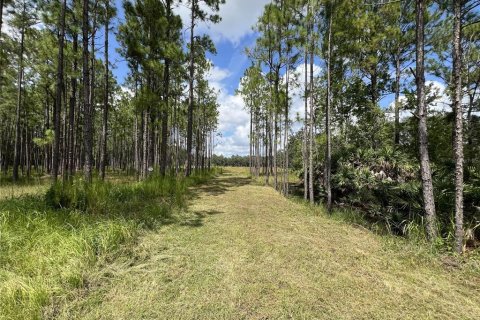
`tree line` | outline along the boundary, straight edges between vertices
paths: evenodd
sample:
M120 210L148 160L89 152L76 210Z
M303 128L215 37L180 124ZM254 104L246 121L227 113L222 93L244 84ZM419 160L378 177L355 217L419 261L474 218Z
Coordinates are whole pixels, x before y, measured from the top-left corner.
M70 181L80 171L88 184L97 173L100 179L105 179L107 169L137 174L138 179L145 179L153 170L162 175L169 173L190 175L193 169L205 169L210 167L218 115L217 92L212 89L205 77L212 65L206 53L215 53L215 47L208 36L197 34L195 27L202 22L218 23L220 19L217 13L222 0L123 0L124 17L119 18L113 0L2 0L0 6L0 145L0 166L4 177L10 176L14 181L34 175L50 174L53 181ZM121 85L111 71L119 61L111 61L112 33L120 45L117 50L128 65L129 75ZM180 17L174 10L180 5L188 6L190 13L190 25L184 26ZM189 37L183 36L185 28L189 29Z
M466 241L479 239L480 167L478 130L480 105L480 24L479 1L473 0L348 0L272 0L265 8L255 27L259 35L254 46L246 51L252 65L246 70L239 90L250 113L250 164L252 175L264 175L267 185L273 177L273 186L282 193L289 194L288 170L299 169L303 183L304 198L311 202L324 201L330 212L334 203L338 206L353 206L364 211L371 217L384 221L391 230L404 234L411 230L414 223L423 225L430 240L451 239L456 252L463 252ZM295 93L303 99L303 110L296 115L291 114ZM298 131L292 129L293 115L303 125ZM435 84L444 84L446 88L441 94ZM394 103L386 106L384 102L390 96Z

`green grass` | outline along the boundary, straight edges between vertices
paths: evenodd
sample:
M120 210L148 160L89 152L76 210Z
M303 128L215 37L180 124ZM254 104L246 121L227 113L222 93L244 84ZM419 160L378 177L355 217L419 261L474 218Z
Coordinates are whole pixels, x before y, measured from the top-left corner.
M37 319L55 316L58 306L71 300L74 293L89 286L90 278L99 265L108 263L121 254L127 255L138 237L146 230L156 230L160 226L175 222L175 211L185 206L187 188L204 182L211 177L210 172L187 178L154 178L138 183L129 183L95 182L89 187L77 179L72 186L59 184L53 186L44 196L47 186L43 185L38 189L29 185L14 188L33 188L19 197L4 197L0 202L0 319Z
M77 296L57 310L56 316L61 319L476 319L480 313L480 269L478 256L459 258L441 255L417 243L391 236L382 236L364 228L327 215L318 207L313 207L286 199L273 189L253 183L245 170L228 168L225 173L208 184L191 189L191 202L176 221L158 230L151 230L140 238L130 255L121 255L100 267L92 281L90 291L77 291Z

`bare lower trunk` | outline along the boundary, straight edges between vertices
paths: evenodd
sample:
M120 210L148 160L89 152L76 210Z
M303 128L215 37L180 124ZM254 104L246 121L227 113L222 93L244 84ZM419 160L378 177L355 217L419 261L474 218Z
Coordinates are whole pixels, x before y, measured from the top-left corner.
M454 44L453 61L453 79L454 83L453 88L454 97L453 101L454 105L455 121L454 137L455 175L455 248L458 253L463 253L463 240L464 236L463 223L463 176L464 172L463 167L464 158L463 149L463 118L462 95L462 79L461 75L462 71L461 25L462 9L462 0L454 0L454 29L453 40Z
M424 28L425 0L416 0L416 76L417 96L417 110L419 121L419 151L424 203L427 236L432 241L437 237L436 216L434 199L432 178L428 150L427 112L425 101L425 86L424 63Z
M331 212L332 206L331 178L331 141L330 120L330 116L332 99L331 76L331 66L332 44L332 28L333 14L332 9L330 13L328 32L327 64L327 100L325 114L325 121L326 141L325 168L325 189L327 197L327 208L328 212Z
M189 78L189 104L188 108L187 131L187 162L185 174L187 176L191 175L192 165L192 157L193 123L194 95L194 36L195 16L194 11L195 13L196 0L192 0L191 6L191 14L190 37L190 55Z
M148 139L149 141L148 133L148 129L149 115L147 110L145 110L143 116L143 143L142 170L142 177L144 180L147 176L148 168Z
M289 138L288 140L289 128L289 74L289 68L287 63L286 78L286 90L285 115L284 142L284 162L285 160L284 167L284 195L289 195L288 173L289 175L289 163L288 144Z
M252 175L254 174L253 163L253 155L254 149L253 151L254 139L253 133L254 127L253 129L254 115L254 111L253 107L250 108L250 112L249 135L249 169L250 175L254 176Z
M106 3L105 16L105 27L104 62L104 103L102 131L102 141L100 161L100 176L103 181L106 173L107 151L108 127L109 98L109 55L108 51L109 43L109 24L108 7L109 3Z
M20 160L21 158L20 154L21 144L21 122L20 118L23 101L22 100L23 73L24 72L23 67L24 43L25 33L25 29L22 25L21 34L20 46L19 61L18 80L17 97L16 116L15 125L15 139L14 152L13 175L13 180L17 181L19 177L18 168L20 164ZM26 5L24 1L24 13Z
M160 167L160 172L163 177L166 173L167 164L168 134L168 122L170 106L170 60L166 58L165 62L164 75L164 101L162 115L161 130L161 134ZM168 20L167 25L167 40L170 41L171 34L170 26L172 22L171 0L166 0L166 15Z
M53 162L53 167L52 178L55 182L59 173L60 147L60 129L61 121L60 117L63 103L63 99L62 99L64 88L64 72L63 68L64 62L64 49L65 27L65 20L66 0L63 0L62 2L59 21L59 25L58 48L57 75L56 84L56 95L54 113L54 129L55 135L54 139Z
M313 174L313 158L314 136L314 115L315 111L314 102L314 97L313 93L314 87L313 67L314 59L314 55L313 48L311 48L310 57L310 111L310 115L309 138L309 149L308 153L309 157L309 187L309 193L310 203L314 205L314 195Z
M400 55L397 51L395 62L395 112L394 135L394 141L395 145L398 145L400 140L400 133L399 129L400 123L400 100L399 102L400 94L400 79L401 75L400 62Z
M3 20L3 16L4 0L0 0L0 48L4 47L3 46L2 41L2 32ZM3 72L1 69L0 72L0 78L3 74ZM1 91L1 85L2 85L0 80L0 93Z
M304 185L304 199L307 200L308 198L308 163L307 146L308 136L307 132L308 124L308 71L307 73L308 67L308 56L307 49L305 49L304 74L304 86L305 84L304 93L304 108L305 106L304 115L303 141L302 144L303 167L304 173L303 172Z
M85 154L84 167L84 177L86 182L92 182L92 167L93 145L93 128L92 109L90 91L90 79L89 56L89 52L88 48L89 44L88 38L89 34L89 0L83 0L83 14L82 25L83 37L82 41L83 49L83 70L84 116L84 149Z
M1 37L2 28L3 22L3 12L4 4L4 0L0 0L0 39Z
M73 37L73 49L74 55L73 68L74 74L71 79L71 93L69 111L69 116L68 151L68 176L71 177L74 172L74 147L75 125L75 109L76 105L77 85L77 81L76 74L78 70L78 64L76 56L78 49L78 37L76 33Z

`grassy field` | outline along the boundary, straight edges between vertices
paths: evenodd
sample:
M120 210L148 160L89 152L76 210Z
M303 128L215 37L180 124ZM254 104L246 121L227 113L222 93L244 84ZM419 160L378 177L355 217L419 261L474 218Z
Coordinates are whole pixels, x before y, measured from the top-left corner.
M352 225L326 216L319 210L284 198L271 188L252 183L244 169L227 169L226 173L207 184L191 190L191 199L187 210L183 211L173 223L148 231L138 240L131 253L119 255L107 263L98 264L96 272L89 277L89 287L77 290L51 314L60 319L477 319L480 312L480 268L478 260L470 259L465 264L452 257L434 254L426 248L401 239L376 235L362 227Z
M41 184L24 184L14 187L14 195L0 196L0 319L28 319L55 318L58 307L78 298L75 292L89 288L99 266L108 265L117 258L130 255L139 236L150 230L157 230L164 225L176 222L176 212L185 206L187 188L207 181L211 175L198 175L188 179L158 178L138 183L128 181L117 177L115 181L105 183L97 182L84 191L75 181L74 188L63 189L77 197L76 207L56 209L47 203L56 200L55 196L46 197L45 193L48 188L48 182ZM59 190L65 187L58 185Z

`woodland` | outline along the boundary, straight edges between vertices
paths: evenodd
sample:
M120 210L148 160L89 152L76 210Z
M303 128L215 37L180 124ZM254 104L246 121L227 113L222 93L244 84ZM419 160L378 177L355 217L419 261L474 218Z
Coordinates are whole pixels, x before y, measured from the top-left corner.
M259 36L254 47L246 50L252 65L246 70L238 93L242 95L251 114L250 135L250 164L252 175L263 175L266 184L271 184L284 195L289 195L289 172L299 172L303 185L303 198L313 203L323 202L329 212L335 205L358 209L367 219L384 224L392 233L404 235L421 230L431 241L444 240L458 252L463 252L466 242L474 247L479 238L479 138L478 133L480 68L480 42L479 1L275 1L266 7L256 26ZM300 130L292 124L291 106L292 94L299 89L303 92L304 110L294 116L301 124ZM392 103L381 106L381 100L388 96L392 97ZM440 92L438 82L446 85L444 92Z
M480 258L480 0L270 0L253 26L254 44L240 49L250 62L234 94L242 98L249 120L248 150L243 154L230 156L214 153L220 139L220 93L207 78L214 65L209 56L222 54L200 26L222 22L221 7L231 0L125 0L121 2L110 0L0 0L0 319L170 319L331 318L411 318L474 319L479 310ZM129 66L124 80L114 75L117 61L110 56L114 49ZM362 281L378 280L369 292ZM180 5L188 10L188 20L177 12ZM386 296L384 304L375 303L379 295Z

